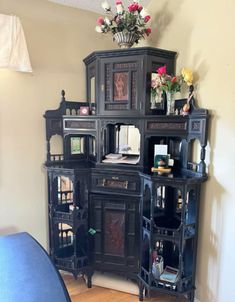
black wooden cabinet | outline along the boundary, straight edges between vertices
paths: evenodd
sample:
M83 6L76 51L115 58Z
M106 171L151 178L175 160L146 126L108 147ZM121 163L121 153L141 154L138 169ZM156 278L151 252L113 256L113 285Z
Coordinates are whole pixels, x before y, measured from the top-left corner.
M143 292L159 291L179 296L185 296L192 302L194 298L198 227L199 221L200 187L207 178L205 159L205 151L207 140L208 110L196 108L194 97L190 101L190 113L186 116L166 116L164 98L158 108L151 109L150 101L151 73L161 66L166 65L168 74L174 73L175 59L175 52L146 47L120 50L95 52L85 58L87 87L87 102L76 102L66 101L64 90L59 109L47 111L44 116L46 121L47 157L45 165L48 173L50 242L51 256L58 268L70 271L76 276L80 273L87 274L89 287L93 270L107 271L120 274L139 281L140 301L144 298ZM167 174L152 173L156 145L166 145L174 165L171 172ZM62 154L52 154L52 138L58 134L62 139ZM178 273L174 282L163 280L162 271L169 267ZM192 162L192 153L195 139L199 141L201 149L199 163ZM157 276L154 258L162 261L162 270ZM89 107L90 115L81 115L83 106ZM185 105L186 98L176 101L177 107Z

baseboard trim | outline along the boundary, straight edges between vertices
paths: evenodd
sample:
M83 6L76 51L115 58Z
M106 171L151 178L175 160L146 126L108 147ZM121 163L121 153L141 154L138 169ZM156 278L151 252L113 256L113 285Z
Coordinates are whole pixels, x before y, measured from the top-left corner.
M102 287L109 288L115 290L137 295L139 294L139 291L138 284L131 280L124 277L123 277L109 273L105 273L95 272L93 276L92 277L92 284L95 285Z

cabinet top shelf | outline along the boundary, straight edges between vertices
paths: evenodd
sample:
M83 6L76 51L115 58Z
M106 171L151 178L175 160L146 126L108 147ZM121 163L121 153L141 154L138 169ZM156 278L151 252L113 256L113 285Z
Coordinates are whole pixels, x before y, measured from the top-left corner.
M167 174L168 173L163 174L153 173L151 175L152 180L155 181L159 182L178 183L195 183L202 182L206 181L207 177L208 176L203 176L199 173L193 171L187 170L176 170L172 172Z
M101 51L95 51L90 54L83 60L85 64L89 64L94 60L97 58L107 58L124 56L145 55L151 55L163 57L168 58L175 58L175 57L177 53L173 51L165 50L157 48L151 47L135 47L137 48L121 49L117 49Z

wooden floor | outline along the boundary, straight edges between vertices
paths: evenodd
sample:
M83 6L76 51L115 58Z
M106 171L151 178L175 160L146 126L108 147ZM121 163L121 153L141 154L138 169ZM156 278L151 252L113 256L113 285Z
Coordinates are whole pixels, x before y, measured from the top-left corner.
M87 288L85 283L83 279L79 278L75 281L72 275L62 274L64 280L72 301L73 302L139 302L138 296L129 294L122 292L104 288L102 287L94 286L90 289ZM152 298L147 298L143 301L150 302L173 302L180 301L173 296L168 296L159 294L151 297ZM183 298L181 301L185 301Z

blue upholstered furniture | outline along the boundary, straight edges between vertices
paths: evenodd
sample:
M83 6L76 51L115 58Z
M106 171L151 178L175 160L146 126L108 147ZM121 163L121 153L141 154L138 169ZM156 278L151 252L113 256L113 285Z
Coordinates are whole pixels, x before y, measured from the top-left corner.
M60 275L52 263L47 253L36 240L27 233L19 233L0 237L0 302L66 302L71 301L63 281Z

